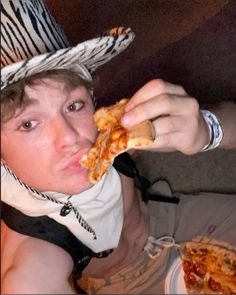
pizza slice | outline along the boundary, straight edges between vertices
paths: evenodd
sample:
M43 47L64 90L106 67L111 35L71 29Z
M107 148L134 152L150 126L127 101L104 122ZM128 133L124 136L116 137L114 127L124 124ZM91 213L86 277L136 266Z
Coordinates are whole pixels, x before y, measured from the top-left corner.
M198 242L196 241L187 242L182 249L182 255L181 253L184 275L184 279L187 291L191 294L236 294L236 252L235 248L231 247L227 244L219 243L212 244L203 240Z
M122 99L114 105L98 109L94 114L94 119L99 131L97 139L93 147L89 151L88 153L83 156L80 162L83 166L90 170L89 176L89 180L92 184L98 182L107 171L116 156L129 149L146 145L152 143L154 139L154 132L153 127L150 121L145 121L129 129L122 127L120 123L120 120L124 112L124 109L129 99Z

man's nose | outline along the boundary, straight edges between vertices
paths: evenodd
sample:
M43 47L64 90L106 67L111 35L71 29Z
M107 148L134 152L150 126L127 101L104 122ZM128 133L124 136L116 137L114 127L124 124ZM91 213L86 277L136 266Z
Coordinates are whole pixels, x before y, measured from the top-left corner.
M79 138L79 134L78 132L70 121L62 116L53 121L52 126L52 131L51 129L54 138L54 142L57 150L60 151L72 151L77 144L77 142Z

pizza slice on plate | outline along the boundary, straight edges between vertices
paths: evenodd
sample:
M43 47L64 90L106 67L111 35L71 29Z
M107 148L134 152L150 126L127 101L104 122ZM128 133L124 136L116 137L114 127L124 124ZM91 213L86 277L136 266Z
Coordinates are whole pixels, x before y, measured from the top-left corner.
M187 291L191 294L236 294L236 249L228 244L216 242L212 244L203 239L202 241L198 241L187 242L183 247L181 256L184 274L184 279Z
M90 149L88 153L83 156L80 162L83 166L90 170L89 176L89 180L91 183L95 183L100 180L103 175L107 172L115 157L121 153L129 149L146 145L152 143L154 139L154 132L153 127L150 121L145 121L137 125L130 129L126 129L120 125L120 120L124 112L124 109L129 99L122 99L121 101L111 106L98 109L94 115L94 119L99 131L97 139L94 146Z

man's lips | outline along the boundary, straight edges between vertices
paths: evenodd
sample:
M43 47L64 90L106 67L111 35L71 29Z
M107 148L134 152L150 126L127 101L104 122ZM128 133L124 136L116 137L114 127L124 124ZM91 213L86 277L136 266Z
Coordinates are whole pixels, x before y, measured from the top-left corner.
M72 162L65 167L64 167L63 171L68 172L74 171L77 172L81 172L86 170L86 168L85 168L80 164L79 160L77 161Z
M75 171L82 170L86 170L80 163L80 161L82 157L89 149L90 148L86 148L82 150L81 150L77 153L69 158L69 159L63 166L62 170L66 171L67 170L77 170Z

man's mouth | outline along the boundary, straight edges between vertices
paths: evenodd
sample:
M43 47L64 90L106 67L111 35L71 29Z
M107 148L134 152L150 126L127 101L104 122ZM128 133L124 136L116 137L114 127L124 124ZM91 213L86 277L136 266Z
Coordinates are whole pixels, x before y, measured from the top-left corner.
M65 168L66 169L68 169L77 170L82 168L81 163L80 165L79 161L72 163Z
M72 156L70 158L63 166L63 171L74 171L78 172L86 170L80 163L80 160L84 154L88 151L89 148L83 148L85 149L81 149L79 152Z

